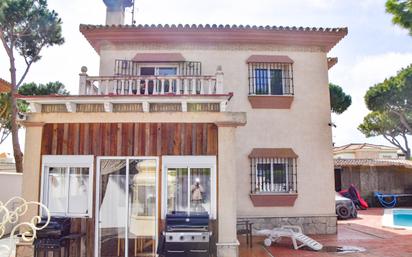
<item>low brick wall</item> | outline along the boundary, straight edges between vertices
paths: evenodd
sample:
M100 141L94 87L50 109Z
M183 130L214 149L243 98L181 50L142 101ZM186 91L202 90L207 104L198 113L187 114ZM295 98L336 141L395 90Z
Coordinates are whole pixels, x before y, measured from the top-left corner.
M295 225L299 226L303 229L303 233L308 234L336 234L337 230L337 220L336 216L306 216L304 217L248 217L239 217L237 221L248 220L253 223L253 228L257 230L264 229L271 229L282 226L287 225Z

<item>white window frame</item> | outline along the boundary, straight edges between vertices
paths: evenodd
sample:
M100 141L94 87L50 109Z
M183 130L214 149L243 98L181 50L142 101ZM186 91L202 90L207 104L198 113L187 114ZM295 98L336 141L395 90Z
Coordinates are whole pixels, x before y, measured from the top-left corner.
M255 183L255 193L260 194L275 194L290 193L294 193L294 189L290 187L289 176L290 172L297 172L296 167L298 161L294 158L282 158L287 160L287 163L283 163L278 160L278 158L270 158L268 162L263 161L259 161L259 157L252 158L255 159L253 169L254 167ZM259 187L258 184L262 181L259 181L258 166L260 164L270 164L270 185L268 190L263 190L263 186ZM274 164L285 164L285 182L286 190L276 190L275 185L279 184L281 185L284 183L277 183L274 180ZM296 181L292 181L292 183L296 183ZM294 178L292 175L292 179L298 179ZM290 161L290 166L289 164Z
M281 69L269 68L254 68L253 70L254 74L256 74L256 70L266 70L267 76L268 90L268 94L264 94L271 96L271 74L270 70L281 70L282 78L281 76L282 90L283 94L281 95L288 95L286 94L285 93L286 89L285 80L285 73L286 73L285 69L282 64L282 66ZM255 87L255 92L256 90L257 84L256 82L257 78L256 76L253 82L253 86Z
M154 76L159 76L159 68L176 68L176 75L172 75L175 76L179 76L179 65L175 63L139 63L138 67L138 71L139 77L141 74L141 68L153 68L155 69L155 73Z
M217 160L216 156L163 156L162 159L162 206L161 210L163 219L165 218L168 211L167 201L168 193L167 176L167 172L168 168L188 168L189 175L190 177L190 168L210 168L211 172L210 191L210 219L217 219L216 207L217 201L217 177L216 166ZM187 179L190 181L190 178Z
M268 190L261 190L257 193L288 193L289 191L289 178L288 174L289 170L289 165L285 165L285 178L286 190L277 190L275 189L275 185L281 185L284 183L276 183L276 181L274 181L274 164L283 164L285 163L277 162L276 162L272 160L271 161L267 163L263 162L256 162L255 167L256 180L257 182L258 174L258 165L261 164L270 164L270 189Z
M127 164L126 165L126 173L129 173L129 166L128 164L130 160L156 160L156 180L155 185L156 195L155 226L155 238L158 238L158 209L159 201L158 197L159 183L158 175L159 167L159 157L155 156L98 156L96 159L97 164L96 179L96 199L100 199L100 177L101 173L100 166L101 160L125 160ZM100 206L99 200L95 200L95 232L94 257L100 257L99 240L100 231L99 229L100 219L99 215L100 209L99 204ZM125 221L129 221L129 211L125 211ZM125 222L125 236L129 228L128 222ZM129 240L125 240L125 249L129 249ZM126 197L125 202L126 206L129 206L129 199L130 198ZM129 176L126 176L126 184L129 185ZM129 189L130 188L126 187L126 195L130 194L129 193ZM158 244L158 240L154 241ZM156 244L155 249L158 249ZM125 257L127 252L125 251Z
M47 206L49 205L48 201L47 192L49 192L49 185L48 181L49 177L49 167L65 168L66 183L69 183L70 168L88 168L89 170L88 200L88 204L87 213L69 213L69 188L67 185L67 198L65 212L54 212L50 211L51 215L71 217L93 217L93 189L94 169L93 171L94 163L94 155L42 155L42 168L41 191L41 202Z

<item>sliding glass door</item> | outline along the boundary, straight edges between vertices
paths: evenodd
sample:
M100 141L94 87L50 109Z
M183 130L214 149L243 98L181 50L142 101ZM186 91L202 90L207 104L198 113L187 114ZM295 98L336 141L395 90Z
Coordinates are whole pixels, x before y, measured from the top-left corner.
M157 225L157 158L142 158L100 157L98 160L97 199L96 208L96 257L112 257L155 256Z

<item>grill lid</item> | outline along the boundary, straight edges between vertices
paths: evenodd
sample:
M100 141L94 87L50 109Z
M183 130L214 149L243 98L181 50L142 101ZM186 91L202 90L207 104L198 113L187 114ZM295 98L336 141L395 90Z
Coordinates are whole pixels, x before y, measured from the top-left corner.
M202 231L208 230L209 220L209 214L206 212L173 212L166 215L166 231L172 231L195 230L204 230Z

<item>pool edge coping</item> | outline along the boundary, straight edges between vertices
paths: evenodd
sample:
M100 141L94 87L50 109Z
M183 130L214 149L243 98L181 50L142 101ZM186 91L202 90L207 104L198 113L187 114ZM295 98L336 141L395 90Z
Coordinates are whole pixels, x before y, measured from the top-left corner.
M384 209L384 212L382 218L382 227L387 228L389 228L399 230L412 230L412 227L402 226L394 225L393 216L393 211L396 210L412 210L411 208L387 208L389 209Z

